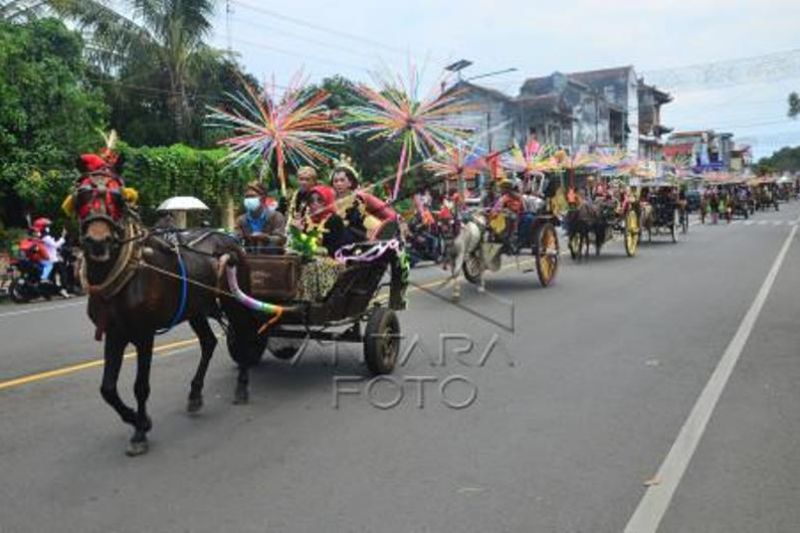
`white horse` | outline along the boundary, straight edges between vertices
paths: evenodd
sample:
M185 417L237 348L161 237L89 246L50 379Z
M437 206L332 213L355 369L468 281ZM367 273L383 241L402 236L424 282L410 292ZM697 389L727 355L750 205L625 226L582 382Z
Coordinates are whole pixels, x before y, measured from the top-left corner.
M483 292L485 288L483 273L486 267L481 248L482 234L486 225L486 220L484 216L476 213L469 216L465 221L461 222L459 231L447 244L445 256L445 266L450 268L451 274L446 283L453 283L453 290L451 298L454 302L459 301L461 296L460 279L462 272L468 277L469 281L478 284L478 292Z

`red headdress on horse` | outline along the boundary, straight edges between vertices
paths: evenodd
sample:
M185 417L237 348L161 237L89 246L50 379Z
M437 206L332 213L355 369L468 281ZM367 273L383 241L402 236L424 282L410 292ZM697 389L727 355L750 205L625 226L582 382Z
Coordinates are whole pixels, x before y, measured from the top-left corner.
M114 131L106 137L106 146L96 154L90 153L82 154L75 163L81 174L76 183L75 191L64 201L62 208L69 214L76 213L81 224L98 219L104 219L118 227L126 211L127 204L136 202L138 195L134 189L126 188L121 173L123 158L111 150L117 138Z

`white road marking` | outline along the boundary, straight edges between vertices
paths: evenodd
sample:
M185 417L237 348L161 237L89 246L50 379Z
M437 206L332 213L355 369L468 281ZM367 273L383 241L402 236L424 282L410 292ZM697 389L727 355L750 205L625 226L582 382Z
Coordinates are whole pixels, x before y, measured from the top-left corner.
M756 223L756 221L750 220L747 221L746 220L744 224L748 226L752 225Z
M625 533L655 533L667 509L706 428L713 411L727 383L763 307L798 228L794 227L785 241L752 304L699 397L657 473L653 478L660 481L648 487L624 530Z
M785 221L781 220L776 220L778 221L774 221L773 224L774 226L778 226L782 225Z
M49 306L44 306L32 307L22 310L0 313L0 318L16 316L48 311L78 306L87 304L85 299L81 299L77 301L66 303Z
M734 220L733 222L732 220L732 225L737 225L742 223L744 221L738 220Z
M762 220L757 223L760 225L764 225L768 224L769 221L765 220Z

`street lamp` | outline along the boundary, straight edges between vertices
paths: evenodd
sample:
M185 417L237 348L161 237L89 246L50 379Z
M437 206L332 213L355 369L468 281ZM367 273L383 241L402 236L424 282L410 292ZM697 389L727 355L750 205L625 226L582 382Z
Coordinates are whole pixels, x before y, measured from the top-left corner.
M462 81L461 70L462 70L474 64L470 61L465 59L461 59L445 67L445 70L452 72L457 73L459 81Z

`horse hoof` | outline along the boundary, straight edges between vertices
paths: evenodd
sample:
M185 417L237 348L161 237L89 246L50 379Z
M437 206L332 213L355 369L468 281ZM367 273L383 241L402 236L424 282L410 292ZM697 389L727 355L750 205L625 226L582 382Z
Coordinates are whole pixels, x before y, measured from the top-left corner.
M149 450L149 445L147 439L142 441L131 441L128 446L126 450L126 456L133 457L146 454Z
M244 405L249 403L249 394L247 390L237 390L233 402L234 405Z
M197 398L189 398L187 406L187 413L193 414L199 412L203 406L203 400L201 396Z

